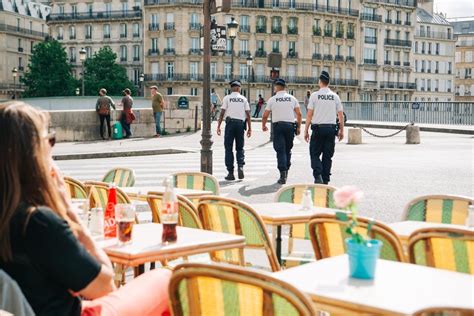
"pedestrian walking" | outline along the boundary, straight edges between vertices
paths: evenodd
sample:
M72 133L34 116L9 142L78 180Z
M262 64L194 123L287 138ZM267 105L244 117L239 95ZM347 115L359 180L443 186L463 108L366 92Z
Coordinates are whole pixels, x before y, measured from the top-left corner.
M105 140L104 133L104 122L106 121L107 125L108 135L108 139L112 138L111 137L111 126L110 122L111 118L110 119L111 107L116 110L115 104L111 98L107 94L107 89L103 88L99 90L99 97L96 103L96 112L98 113L100 121L100 135L103 140Z
M123 108L121 116L121 123L122 127L126 134L127 135L123 138L128 138L132 136L131 129L131 125L134 120L135 120L135 116L132 110L133 104L133 99L131 96L131 90L127 87L123 92L124 96L122 99L121 103Z
M308 109L305 128L305 138L306 142L310 141L310 149L311 166L313 171L314 182L328 184L330 180L332 161L335 149L335 140L336 134L340 142L344 136L344 127L343 108L339 96L328 87L330 80L328 72L322 70L319 80L319 85L320 89L316 92L312 93L308 105ZM339 129L336 133L336 116L339 120ZM310 125L312 132L310 140L309 131Z
M259 114L264 104L264 100L261 94L260 94L257 102L255 111L253 116L254 118L258 118L259 116Z
M309 100L311 95L311 91L309 90L308 89L304 98L304 103L305 109L307 112Z
M244 176L243 167L245 163L244 148L244 136L246 128L247 130L247 137L251 137L251 130L250 109L248 101L245 97L240 94L241 84L239 80L235 80L230 83L232 93L224 97L222 104L220 117L219 118L217 129L217 134L221 136L221 125L224 118L226 123L224 136L225 158L225 162L228 174L225 178L227 180L235 180L234 173L234 160L233 145L235 140L237 167L238 165L238 178L243 180ZM247 128L245 127L247 123Z
M286 82L282 79L276 79L274 83L275 89L275 95L268 100L266 108L262 118L262 129L264 132L268 131L266 123L271 112L272 113L273 129L273 146L277 156L277 167L280 173L280 177L277 182L280 184L286 184L288 174L291 164L291 152L295 135L299 136L302 118L300 107L297 99L286 91Z
M155 137L160 137L161 135L161 128L160 124L161 118L162 113L165 107L165 103L162 94L158 92L158 87L153 85L150 89L152 98L152 107L154 115L155 123L155 127L156 133Z

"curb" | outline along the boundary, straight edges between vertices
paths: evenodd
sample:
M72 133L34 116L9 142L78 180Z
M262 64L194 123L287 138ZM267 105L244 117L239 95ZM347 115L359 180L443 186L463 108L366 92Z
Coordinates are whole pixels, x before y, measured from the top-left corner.
M53 160L68 160L89 159L106 158L127 157L140 156L157 155L178 154L195 152L191 150L167 149L158 149L156 150L148 150L126 151L107 152L85 153L65 154L53 155Z
M415 122L415 126L419 126L420 127L420 131L430 132L447 133L455 134L474 135L474 130L464 129L458 129L446 127L447 128L429 127L425 127L418 125ZM357 127L371 128L390 129L399 129L403 127L402 125L383 125L367 123L354 123L346 122L345 126L358 128Z

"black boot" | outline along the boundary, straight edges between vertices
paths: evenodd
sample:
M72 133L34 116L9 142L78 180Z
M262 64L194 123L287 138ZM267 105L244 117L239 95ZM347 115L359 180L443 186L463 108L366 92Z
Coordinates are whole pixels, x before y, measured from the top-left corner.
M228 174L225 178L225 180L230 181L235 180L234 174L233 171L228 171Z
M286 184L287 176L288 172L286 171L280 171L280 177L277 182L279 184Z
M317 184L323 184L323 180L321 176L322 175L319 175L315 177L315 179L314 183Z
M240 166L238 168L238 179L244 179L244 173L243 168L244 167Z

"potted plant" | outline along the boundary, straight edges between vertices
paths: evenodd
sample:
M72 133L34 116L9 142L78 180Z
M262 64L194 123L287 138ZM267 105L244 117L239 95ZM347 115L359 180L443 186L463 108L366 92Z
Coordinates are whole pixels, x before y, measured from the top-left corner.
M374 277L377 259L379 258L382 242L375 239L370 239L370 232L373 222L369 222L367 229L367 237L361 234L357 220L357 203L363 196L363 192L352 186L344 186L334 192L334 198L335 204L338 208L346 210L350 212L336 212L336 218L347 223L346 233L351 236L345 240L347 254L349 258L350 276L354 278L365 279L373 279Z

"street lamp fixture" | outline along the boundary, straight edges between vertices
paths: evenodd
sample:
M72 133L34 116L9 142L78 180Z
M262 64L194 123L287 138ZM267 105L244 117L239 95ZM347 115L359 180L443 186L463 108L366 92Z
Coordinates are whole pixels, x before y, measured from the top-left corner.
M231 41L231 80L233 80L234 74L234 41L237 36L237 31L239 24L236 22L234 17L231 17L231 21L227 24L227 34L229 37Z
M78 88L76 88L75 91L76 96L79 96L80 92L80 89Z
M84 63L86 59L87 55L87 53L85 49L83 48L82 47L79 53L79 57L82 65L82 96L86 95L85 94L84 83L85 71L85 67Z
M248 69L248 80L247 78L248 86L248 91L247 93L248 99L249 105L251 101L250 96L250 84L252 72L253 59L252 55L249 55L246 60Z
M145 76L142 72L139 77L140 87L140 88L142 91L142 96L145 96L145 92L143 83L145 78Z
M13 99L16 99L16 78L18 74L18 71L16 67L15 66L12 70L12 74L14 82L14 90Z

